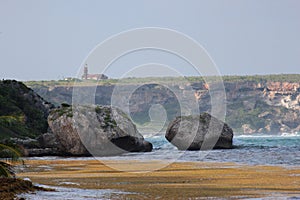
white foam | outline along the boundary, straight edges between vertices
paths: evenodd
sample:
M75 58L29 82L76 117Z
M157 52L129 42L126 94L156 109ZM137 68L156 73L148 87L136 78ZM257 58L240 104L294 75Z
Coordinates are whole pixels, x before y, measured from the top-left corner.
M279 135L265 134L261 134L257 133L259 134L254 134L240 135L236 135L233 137L238 138L277 138L281 137L279 138L284 137L300 137L300 133L282 133Z

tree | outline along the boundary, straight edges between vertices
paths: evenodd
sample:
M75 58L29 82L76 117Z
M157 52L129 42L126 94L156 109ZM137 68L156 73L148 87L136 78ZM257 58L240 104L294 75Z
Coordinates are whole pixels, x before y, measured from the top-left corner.
M19 157L21 157L21 154L15 149L9 146L2 144L0 144L0 177L15 177L14 166L11 164L21 162L23 165L23 160Z

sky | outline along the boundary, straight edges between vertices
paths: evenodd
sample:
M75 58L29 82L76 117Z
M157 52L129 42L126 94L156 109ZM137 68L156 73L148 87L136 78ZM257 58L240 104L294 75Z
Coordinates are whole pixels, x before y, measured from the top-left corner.
M145 27L158 27L176 30L187 35L195 40L204 47L217 66L222 75L243 75L293 73L300 73L300 0L191 0L187 1L179 0L131 0L125 1L109 0L105 1L97 0L0 0L0 78L23 80L50 80L77 76L84 61L91 51L100 43L111 36L127 30ZM170 65L177 65L177 69L182 67L184 75L196 75L189 65L175 56L155 51L144 51L125 56L112 65L106 73L110 77L120 77L132 67L151 62Z

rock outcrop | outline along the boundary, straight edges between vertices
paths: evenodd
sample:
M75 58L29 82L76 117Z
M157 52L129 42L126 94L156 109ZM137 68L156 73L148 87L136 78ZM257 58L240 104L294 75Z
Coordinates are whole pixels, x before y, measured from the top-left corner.
M60 143L58 141L56 137L53 133L45 133L38 136L40 137L34 138L28 138L30 137L20 138L16 137L3 140L2 142L6 144L14 144L18 146L21 151L23 156L58 156L62 155L58 148Z
M57 155L56 145L50 143L49 137L45 139L43 144L39 142L39 138L42 138L44 133L48 131L48 124L47 120L50 110L54 108L54 105L46 101L35 92L22 83L14 80L4 80L0 82L0 129L1 137L0 143L17 145L21 151L22 150L24 156L34 156L53 155ZM53 134L49 133L48 135L53 137Z
M232 144L233 132L231 128L226 124L207 113L203 113L203 114L195 116L186 116L178 117L170 123L167 129L165 137L170 142L180 150L194 150L217 149L227 149L232 148Z
M64 107L52 110L48 118L48 123L53 133L57 138L60 144L59 145L60 152L65 155L78 156L86 156L90 155L99 156L103 156L119 154L126 152L146 152L152 150L152 144L144 140L143 136L138 131L135 126L127 116L127 115L117 108L112 108L108 106L78 106L74 107Z

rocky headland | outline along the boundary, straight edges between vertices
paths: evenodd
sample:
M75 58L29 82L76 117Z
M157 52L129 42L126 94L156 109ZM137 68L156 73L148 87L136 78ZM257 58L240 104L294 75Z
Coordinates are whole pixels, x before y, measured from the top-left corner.
M64 103L59 108L46 101L32 90L28 88L21 82L7 80L0 82L0 98L1 102L0 107L0 129L1 133L0 142L14 146L20 150L26 156L88 156L92 155L102 156L120 154L126 152L146 152L152 150L152 144L144 140L143 136L139 133L136 127L124 112L118 109L107 106L82 106L72 107Z

